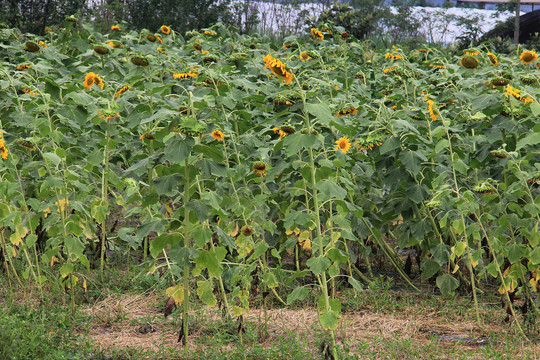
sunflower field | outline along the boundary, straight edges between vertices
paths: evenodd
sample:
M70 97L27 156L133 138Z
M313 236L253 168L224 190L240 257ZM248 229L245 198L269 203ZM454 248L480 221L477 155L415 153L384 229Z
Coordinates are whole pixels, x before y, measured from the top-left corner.
M202 32L177 33L166 24L156 31L125 31L120 24L103 35L69 17L64 27L40 37L10 29L0 29L2 60L0 71L0 243L3 274L19 284L58 282L69 292L89 287L84 272L106 272L108 252L139 251L151 272L164 271L174 284L165 292L182 310L184 339L188 337L189 297L195 297L208 306L221 306L226 316L241 318L248 311L253 294L289 306L316 292L319 324L328 333L330 354L336 358L335 330L339 324L342 305L336 291L347 286L359 294L374 279L373 258L383 256L410 288L431 283L445 296L472 293L478 314L477 293L495 289L508 305L518 294L536 315L540 273L540 176L539 71L536 52L520 49L510 55L494 54L484 47L457 54L434 48L405 50L395 46L381 53L337 28L312 29L305 37L287 37L279 47L260 37L238 34L234 28L217 25ZM411 266L417 266L421 278L411 279Z

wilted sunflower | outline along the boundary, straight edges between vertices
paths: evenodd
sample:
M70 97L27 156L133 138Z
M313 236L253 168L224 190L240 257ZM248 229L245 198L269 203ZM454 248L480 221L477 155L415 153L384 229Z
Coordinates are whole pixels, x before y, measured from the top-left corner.
M139 66L148 66L149 64L147 60L139 56L133 56L130 61L131 61L132 64Z
M40 48L39 45L34 42L30 41L27 41L25 45L25 50L31 52L35 52L39 51Z
M478 60L475 58L471 56L464 56L461 61L461 66L462 64L465 68L474 69L478 66Z
M198 74L198 70L196 69L192 69L191 71L183 73L177 73L173 74L173 77L176 79L181 80L191 78L197 78Z
M497 59L496 55L490 52L488 52L487 55L490 60L491 64L495 66L499 65L498 59Z
M266 176L265 172L267 167L265 163L260 161L254 164L253 169L257 174L262 176Z
M107 47L99 45L95 45L97 46L94 46L94 52L98 53L96 54L104 55L109 53L109 49Z
M347 109L343 109L339 110L337 114L336 113L336 117L339 117L351 114L356 115L358 112L356 108L345 108Z
M27 64L23 64L25 65L19 65L17 66L17 70L25 70L30 69L31 66Z
M170 34L171 30L168 26L164 25L162 25L160 29L162 32L163 33L167 35Z
M148 34L147 36L146 34L146 39L151 42L155 42L156 41L156 37L154 35Z
M315 28L312 28L310 31L313 37L318 40L323 40L324 38L324 34L323 36L322 32Z
M532 63L538 59L538 56L536 52L534 51L523 51L521 55L520 56L521 63L527 64L531 64Z
M336 141L336 148L346 153L349 151L350 147L350 142L349 138L345 137L341 137L340 139Z
M242 229L242 233L244 236L248 236L252 235L253 231L251 227L249 226L244 226Z
M211 134L211 136L215 139L219 141L224 139L225 136L223 132L218 129L215 129Z
M274 58L269 54L263 58L265 64L264 68L269 68L272 73L283 81L287 84L291 83L293 78L293 74L287 70L285 65L278 59Z
M126 92L126 91L131 89L131 86L130 85L126 85L124 86L115 93L115 97L118 98L122 93Z

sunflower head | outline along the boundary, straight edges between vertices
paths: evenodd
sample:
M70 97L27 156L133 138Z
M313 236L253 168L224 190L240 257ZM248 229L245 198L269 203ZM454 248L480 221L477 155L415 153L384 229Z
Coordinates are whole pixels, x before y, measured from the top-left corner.
M39 45L34 42L30 41L27 41L25 44L25 50L31 52L35 52L39 51L40 48Z
M121 28L119 26L115 25L113 25L112 27L111 25L111 30L116 31L121 31Z
M148 34L147 36L146 34L146 39L151 42L155 42L156 41L156 37L153 35L152 34Z
M490 60L491 64L495 66L499 65L498 59L497 59L496 55L490 52L488 52L487 55Z
M131 63L138 66L148 66L148 64L149 64L147 60L139 56L133 56L131 59Z
M461 63L465 68L474 69L478 67L478 60L475 58L471 56L464 56L461 61Z
M223 132L218 129L215 129L211 134L211 136L215 139L219 141L224 139L225 136Z
M341 137L340 139L336 141L336 148L346 153L349 151L350 146L350 142L349 138L345 137Z
M253 169L257 174L262 176L266 176L265 171L266 173L267 166L264 162L260 161L254 164Z
M523 51L521 55L520 56L521 63L528 64L530 64L534 62L538 59L538 56L536 52L534 51Z
M109 49L107 47L99 45L95 45L97 46L94 46L94 52L98 53L96 54L104 55L109 53ZM114 48L114 43L113 46Z
M310 31L313 37L318 40L323 40L324 38L324 34L323 36L322 32L315 28L311 28L311 30Z
M167 35L170 34L171 30L168 26L164 25L163 24L160 28L161 32Z
M252 235L253 231L253 229L249 226L244 226L242 229L242 233L244 236L248 236Z

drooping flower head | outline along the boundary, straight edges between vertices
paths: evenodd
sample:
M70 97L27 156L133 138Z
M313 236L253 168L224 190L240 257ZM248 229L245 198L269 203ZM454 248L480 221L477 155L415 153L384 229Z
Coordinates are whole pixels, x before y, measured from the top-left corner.
M534 62L538 59L538 56L536 52L534 51L523 51L521 55L520 56L521 63L528 64L530 64Z
M492 65L497 66L499 65L498 59L497 59L496 55L490 52L488 52L487 55L490 60L490 63L491 61Z
M478 60L475 58L471 56L464 56L461 60L461 66L462 64L465 68L474 69L478 66Z
M264 68L269 68L272 73L279 78L286 84L290 84L293 78L293 74L287 70L286 66L278 59L274 58L269 54L263 58L265 64Z
M160 29L162 32L163 33L167 35L170 34L171 30L168 26L164 25L162 25Z
M126 85L124 86L115 93L115 98L117 98L122 94L127 91L131 89L131 86L130 85Z
M265 163L260 161L254 164L253 169L257 174L262 176L266 176L265 172L267 167Z
M350 147L350 142L349 138L345 137L341 137L340 139L336 141L336 148L346 153L349 151Z

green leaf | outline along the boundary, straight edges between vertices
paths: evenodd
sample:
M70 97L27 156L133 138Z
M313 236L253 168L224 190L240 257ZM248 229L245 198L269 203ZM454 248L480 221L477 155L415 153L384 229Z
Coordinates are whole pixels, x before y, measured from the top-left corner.
M253 253L250 257L250 261L252 261L256 259L265 253L269 247L267 243L263 241L260 241L255 244Z
M459 286L459 281L452 276L448 274L444 274L439 276L438 276L436 281L437 285L441 291L441 293L445 296L451 296L455 295L454 290L458 288Z
M430 259L427 259L422 263L421 268L422 272L421 277L422 280L426 280L432 277L436 274L437 274L441 267L438 263Z
M328 258L324 257L316 257L309 259L306 263L312 272L316 275L322 274L325 271L330 267L331 263L331 262Z
M172 233L170 234L164 234L160 235L150 242L150 251L151 255L155 258L160 255L164 248L168 245L173 245L179 243L182 239L182 234L178 233Z
M419 161L412 150L405 150L400 153L400 159L405 166L412 174L417 175L420 171Z
M182 178L182 174L173 174L169 175L165 175L160 177L155 180L153 184L156 192L158 196L165 195L172 195L176 192L174 191L179 189L179 185Z
M363 286L361 282L355 279L351 276L349 276L348 279L349 284L356 290L361 292L364 290Z
M328 310L324 310L319 317L319 320L322 328L326 330L334 330L337 328L338 324L338 317L339 313L330 309Z
M315 144L316 140L316 136L312 134L295 133L287 136L283 141L285 151L288 156L292 156L297 154L301 149L311 147Z
M540 247L535 247L530 253L529 258L532 264L535 265L540 264Z
M319 201L323 202L329 199L337 199L341 200L345 199L346 195L347 195L347 191L340 186L333 180L329 179L330 180L319 181L316 185L316 187L319 192Z
M200 153L216 161L217 162L223 162L224 160L223 152L221 151L216 147L212 147L205 145L199 144L197 144L193 146L193 151Z
M398 137L390 137L390 138L385 140L382 145L379 149L381 155L383 155L389 153L394 150L400 147L401 143Z
M173 163L181 163L188 157L195 142L195 141L192 137L182 138L178 136L170 139L166 144L164 154L164 158L169 161Z
M64 278L66 277L73 272L74 268L74 267L73 263L64 263L60 269L59 270L62 277Z
M320 103L316 104L307 104L305 105L305 109L312 115L313 115L318 119L320 123L327 126L334 117L327 104L323 103Z
M516 146L516 151L518 151L526 146L536 145L540 143L540 132L536 132L528 135L526 137L519 140Z
M523 244L511 244L509 248L508 255L507 257L511 264L513 264L521 260L527 253L527 248L528 247Z
M530 105L530 109L533 115L533 116L538 117L540 114L540 104L539 104L536 102L532 102Z
M198 281L197 284L197 294L199 298L202 302L208 306L214 306L217 304L217 300L213 292L212 285L211 287L210 281L206 280L208 281Z
M292 305L295 301L302 301L309 295L309 291L307 288L303 287L296 287L287 297L287 303L288 305Z
M48 160L56 166L61 162L61 158L56 154L51 152L45 152L44 154L43 152L43 157Z
M276 277L273 272L268 272L264 274L263 279L264 283L270 288L274 288L278 286L279 284Z

